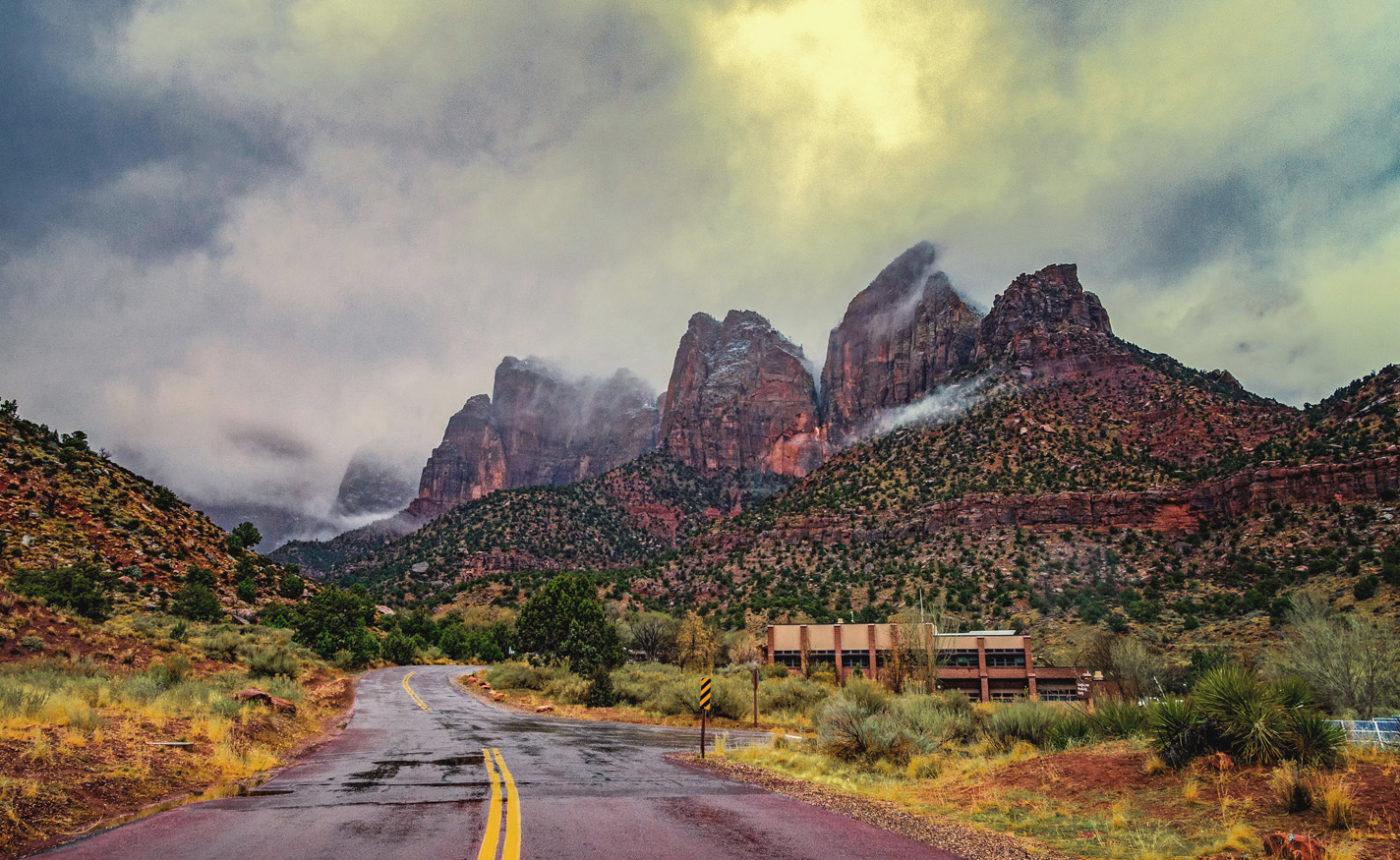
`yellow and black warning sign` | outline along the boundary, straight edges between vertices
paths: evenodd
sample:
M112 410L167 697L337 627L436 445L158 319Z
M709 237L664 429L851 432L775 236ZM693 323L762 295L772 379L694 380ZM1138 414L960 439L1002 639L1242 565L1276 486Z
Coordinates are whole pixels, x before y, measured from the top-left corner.
M700 683L700 692L699 703L701 711L708 712L711 710L712 688L712 679L708 676L702 676Z

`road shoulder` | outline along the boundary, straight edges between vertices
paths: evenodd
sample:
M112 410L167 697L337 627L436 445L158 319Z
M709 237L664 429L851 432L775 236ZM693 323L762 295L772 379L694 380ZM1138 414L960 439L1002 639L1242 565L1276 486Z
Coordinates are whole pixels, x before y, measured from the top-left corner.
M683 767L707 772L717 777L755 785L824 809L841 814L971 860L1071 860L1070 856L1047 849L1025 845L1013 837L960 824L921 818L881 801L856 797L824 786L776 775L761 768L711 757L701 761L694 753L672 753L666 758Z

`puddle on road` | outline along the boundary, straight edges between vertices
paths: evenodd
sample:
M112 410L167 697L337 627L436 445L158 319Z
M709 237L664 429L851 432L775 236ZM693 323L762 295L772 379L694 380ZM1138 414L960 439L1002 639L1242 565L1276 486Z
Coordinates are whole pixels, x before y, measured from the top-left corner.
M443 778L455 775L461 768L482 766L484 756L478 752L468 754L427 759L389 759L375 761L370 769L349 774L343 784L346 789L352 791L361 791L377 787L396 778L401 770L406 768L433 767L446 769Z

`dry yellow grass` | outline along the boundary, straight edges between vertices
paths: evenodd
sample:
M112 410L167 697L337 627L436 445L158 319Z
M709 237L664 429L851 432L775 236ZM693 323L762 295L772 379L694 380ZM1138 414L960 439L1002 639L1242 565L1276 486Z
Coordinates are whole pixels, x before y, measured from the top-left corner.
M1252 852L1256 850L1259 844L1259 839L1255 829L1242 822L1234 822L1229 825L1220 839L1216 844L1214 850L1218 852L1225 851L1231 851L1241 853Z
M1354 812L1353 798L1350 790L1341 777L1335 777L1326 783L1322 792L1321 798L1324 815L1329 829L1342 830L1350 828L1353 822Z

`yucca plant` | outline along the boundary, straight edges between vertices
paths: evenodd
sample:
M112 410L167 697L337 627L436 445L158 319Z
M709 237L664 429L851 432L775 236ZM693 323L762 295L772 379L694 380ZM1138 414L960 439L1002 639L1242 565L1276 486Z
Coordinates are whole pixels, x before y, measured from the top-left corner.
M1183 699L1168 699L1159 702L1152 708L1148 723L1152 738L1152 746L1157 755L1173 769L1183 769L1193 758L1208 751L1208 733L1205 720L1190 701Z
M1338 763L1347 740L1346 733L1342 727L1332 722L1320 713L1310 710L1301 710L1293 713L1288 738L1290 755L1304 765L1327 768L1335 767Z
M1146 731L1149 717L1147 709L1137 703L1124 700L1107 700L1096 703L1093 715L1094 728L1099 735L1110 738L1126 738L1140 735Z

